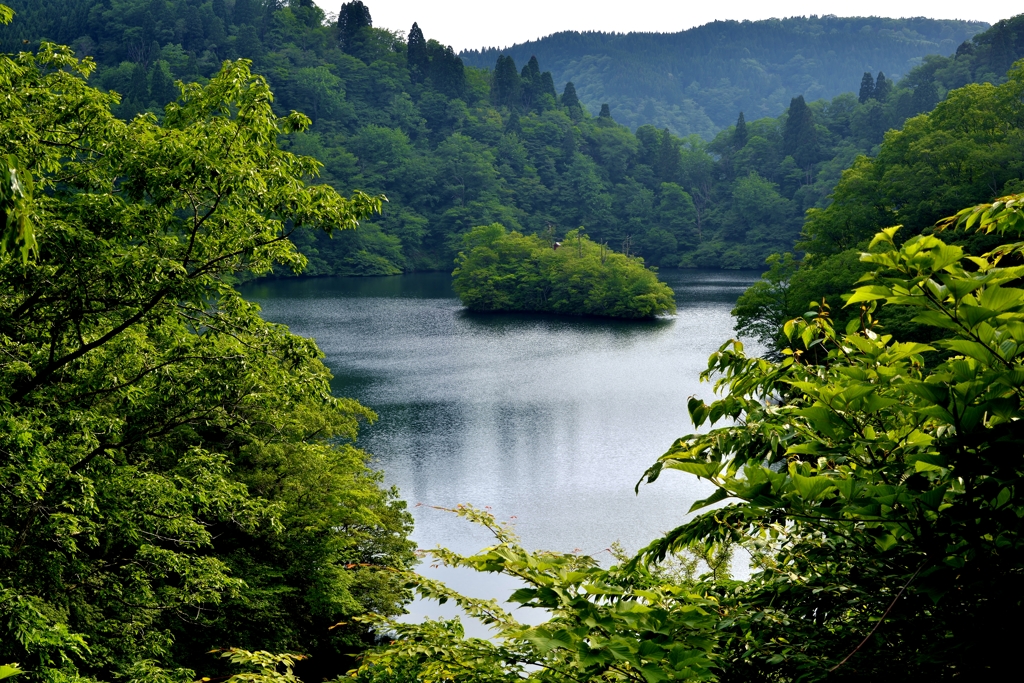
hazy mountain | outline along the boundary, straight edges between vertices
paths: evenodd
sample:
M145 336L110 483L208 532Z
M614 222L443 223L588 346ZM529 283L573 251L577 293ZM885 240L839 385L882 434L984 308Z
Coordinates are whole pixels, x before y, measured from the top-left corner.
M572 81L582 102L596 115L602 103L609 103L614 119L635 129L644 123L667 128L680 135L696 133L707 138L735 121L738 111L744 111L748 120L781 114L794 96L802 94L807 101L833 97L852 88L865 72L883 72L891 79L905 75L928 54L951 55L961 43L989 26L980 21L813 16L759 21L720 21L677 33L639 33L563 32L507 48L464 51L460 55L467 65L493 68L499 55L510 55L521 65L533 55L552 72L556 83Z

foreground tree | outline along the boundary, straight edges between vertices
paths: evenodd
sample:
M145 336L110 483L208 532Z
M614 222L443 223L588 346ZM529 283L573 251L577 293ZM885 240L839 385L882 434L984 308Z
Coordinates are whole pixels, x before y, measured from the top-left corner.
M318 173L319 163L278 150L277 136L306 128L310 120L300 114L276 117L266 82L250 73L247 61L228 63L207 86L184 85L178 102L167 107L163 127L150 114L123 123L110 114L116 98L85 85L92 63L76 61L67 49L44 43L38 55L0 56L0 147L7 161L5 179L21 178L17 193L3 193L4 241L0 261L0 663L21 662L25 680L191 680L211 647L242 646L343 653L365 636L365 629L329 626L360 612L400 613L403 586L376 567L407 568L409 516L366 466L366 455L352 445L359 424L374 415L354 401L331 397L328 372L314 343L260 319L258 306L244 301L230 283L242 272L264 273L276 263L300 269L305 261L287 238L297 226L346 230L379 208L381 201L358 193L346 200L327 186L304 184Z
M1022 608L1024 490L1022 377L1024 370L1024 266L1017 265L1024 246L1024 195L964 210L938 227L978 230L1002 238L1002 246L978 258L934 235L916 236L898 246L895 227L878 233L863 259L876 268L846 300L861 311L842 334L833 328L826 308L786 323L781 333L790 343L779 363L746 355L740 342L729 342L711 357L705 377L717 376L722 397L710 404L691 398L689 412L696 428L728 418L731 425L680 438L644 476L651 483L667 470L679 470L714 483L715 493L694 505L695 510L724 502L652 543L630 562L604 571L589 557L525 552L492 520L468 509L457 512L493 527L498 543L471 558L440 551L435 556L447 563L510 574L527 583L510 601L547 609L551 618L539 627L523 626L492 603L468 600L424 580L418 587L423 596L457 600L469 614L496 626L496 641L465 640L455 622L395 626L401 638L371 656L361 671L368 680L390 680L387 671L412 672L432 680L651 681L670 680L770 681L789 680L959 680L967 670L977 677L1006 670L1015 660L1016 629L995 627ZM650 568L679 550L738 542L752 552L757 570L746 583L723 581L709 573L695 582L666 580ZM878 306L909 309L920 323L937 328L943 338L930 345L898 341L878 327L873 315Z

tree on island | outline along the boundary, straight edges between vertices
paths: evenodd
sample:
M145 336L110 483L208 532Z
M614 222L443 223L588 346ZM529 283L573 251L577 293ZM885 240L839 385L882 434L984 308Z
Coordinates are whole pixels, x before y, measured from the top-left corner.
M560 243L552 243L538 236L509 232L500 223L475 228L465 235L453 275L453 286L465 307L475 311L529 311L625 318L650 318L675 312L674 293L651 271L645 268L641 259L617 253L588 239L581 229L568 232Z

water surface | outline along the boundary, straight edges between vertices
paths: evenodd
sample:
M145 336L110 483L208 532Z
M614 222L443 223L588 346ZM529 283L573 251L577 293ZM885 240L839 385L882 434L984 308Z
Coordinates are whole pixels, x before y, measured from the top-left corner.
M710 396L710 387L697 381L710 353L733 335L730 311L737 297L758 275L750 272L664 271L661 276L675 289L680 309L675 319L637 322L515 314L471 314L461 309L444 272L377 278L332 278L270 281L246 288L246 296L261 303L266 318L289 325L293 332L316 339L335 375L334 392L356 398L379 413L380 422L365 430L360 441L409 502L448 507L460 503L490 506L502 519L514 516L518 531L529 547L598 552L616 539L634 548L675 525L704 490L693 478L672 476L635 494L633 488L644 469L678 437L693 430L685 409L689 395ZM460 550L473 550L479 539L448 515L416 508L416 540L425 547L442 543Z
M527 547L600 554L616 539L632 551L682 522L691 504L710 490L692 477L670 473L634 494L634 487L646 468L679 437L694 430L685 409L689 396L711 397L711 387L698 381L709 355L734 334L730 311L738 295L758 277L755 271L662 271L661 277L675 289L679 311L675 318L643 322L517 314L471 314L461 308L446 273L374 278L332 278L270 281L246 287L244 294L262 305L264 316L318 342L335 377L335 393L355 398L376 411L381 419L362 433L359 445L372 452L388 483L397 485L416 518L414 538L421 547L445 546L467 553L488 545L488 534L430 506L449 507L462 503L489 507L500 519L511 521Z

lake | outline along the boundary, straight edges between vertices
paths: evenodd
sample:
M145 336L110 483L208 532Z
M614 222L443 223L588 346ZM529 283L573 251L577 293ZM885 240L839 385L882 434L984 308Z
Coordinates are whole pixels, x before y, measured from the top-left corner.
M615 540L634 551L683 521L692 502L710 493L709 486L688 475L670 473L634 494L634 487L646 468L679 437L694 430L685 407L690 396L712 397L711 385L698 382L710 354L734 335L731 310L739 294L758 278L758 271L663 270L660 275L676 292L678 315L671 319L637 322L516 314L472 314L462 309L445 272L390 277L289 279L260 282L243 288L244 296L261 304L265 318L288 325L293 332L316 340L335 376L334 393L355 398L378 413L380 419L361 433L360 445L372 453L388 484L397 485L415 517L414 539L422 549L441 545L469 553L490 544L488 534L436 508L466 503L489 508L499 519L512 522L527 548L582 552L606 559L605 549ZM458 576L459 587L493 592L469 577Z

